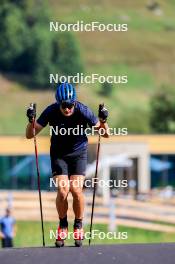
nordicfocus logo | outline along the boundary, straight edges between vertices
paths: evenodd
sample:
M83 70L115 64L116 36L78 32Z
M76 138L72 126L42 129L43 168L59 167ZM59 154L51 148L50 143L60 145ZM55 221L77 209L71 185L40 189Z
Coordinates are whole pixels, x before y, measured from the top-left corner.
M124 240L128 239L128 233L126 232L106 232L106 233L97 229L93 229L90 236L90 232L85 232L84 235L84 239L85 239L89 240L90 238L93 239L97 239L97 238L101 240L107 240L105 239L112 240ZM75 239L76 233L74 236L74 233L69 231L67 235L64 231L60 233L60 238L64 240L65 239ZM51 229L50 228L50 232L49 236L51 240L53 239L57 239L58 237L58 232Z
M98 184L98 187L102 188L106 187L107 188L127 188L128 186L128 180L115 180L117 179L111 180L113 179L106 180L95 178L83 180L81 180L81 178L76 180L72 180L66 181L62 179L63 180L58 180L58 176L56 179L50 178L50 188L56 187L57 188L63 188L67 187L70 188L70 186L76 188L84 188L82 187L89 188L94 188L95 185Z
M109 75L107 76L101 75L98 73L93 73L89 75L84 75L84 73L78 73L75 75L74 76L72 75L67 76L63 75L60 76L60 75L56 73L57 74L50 73L49 78L49 80L50 84L59 83L63 83L65 82L77 84L93 84L97 82L102 84L108 82L106 83L115 84L127 84L128 82L128 76L126 75Z
M118 136L116 135L127 136L128 134L128 129L126 128L109 128L111 127L105 128L107 129L101 127L99 130L98 128L93 126L91 129L90 127L84 128L83 125L77 125L77 126L73 128L69 127L68 128L64 127L54 126L50 126L50 136L60 136L58 135L65 136L65 135L72 136L70 135L79 136L84 136L82 135L91 136L89 135L93 136L98 133L102 136L106 134L106 133L110 136L114 136L112 135Z
M89 23L84 23L84 21L78 21L75 23L61 23L57 21L56 22L52 21L50 21L50 31L59 32L73 31L76 32L93 32L97 31L102 32L106 31L111 32L124 32L128 31L128 24L121 24L111 23L105 24L98 21L93 21Z

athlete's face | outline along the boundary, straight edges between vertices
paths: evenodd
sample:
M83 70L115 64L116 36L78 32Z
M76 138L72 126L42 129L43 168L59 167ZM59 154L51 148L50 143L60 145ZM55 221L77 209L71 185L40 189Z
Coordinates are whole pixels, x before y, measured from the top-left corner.
M60 109L63 115L66 116L71 116L74 112L74 102L73 104L69 104L63 103L60 105Z

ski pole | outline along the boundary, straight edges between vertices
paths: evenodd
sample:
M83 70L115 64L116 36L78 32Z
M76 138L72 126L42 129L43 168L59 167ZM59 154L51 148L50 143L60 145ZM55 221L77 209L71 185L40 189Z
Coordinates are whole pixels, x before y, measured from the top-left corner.
M42 201L41 195L40 180L40 172L39 168L38 153L37 143L36 136L35 122L35 118L34 117L32 122L33 134L34 141L35 155L36 164L37 176L38 189L39 197L40 209L41 223L42 235L43 247L45 247L45 243L44 230L43 218ZM31 109L35 109L36 111L36 105L35 103L31 103L30 106Z
M101 136L99 132L98 141L97 149L96 160L96 165L94 181L93 197L92 205L91 218L90 228L90 232L89 245L90 247L91 241L91 235L93 223L94 208L95 202L95 197L96 193L97 183L96 179L98 178L98 171L99 155L100 150ZM102 106L103 108L103 104L100 104L99 107L100 110Z

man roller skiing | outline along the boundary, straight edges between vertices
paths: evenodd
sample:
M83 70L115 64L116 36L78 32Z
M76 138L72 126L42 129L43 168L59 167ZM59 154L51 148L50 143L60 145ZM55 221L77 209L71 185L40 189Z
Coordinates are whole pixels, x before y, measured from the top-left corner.
M67 216L68 204L67 197L69 192L71 192L73 199L73 210L75 215L74 226L74 233L75 245L79 245L84 236L82 222L83 218L84 206L83 183L84 182L87 160L87 150L88 142L86 134L85 132L78 134L58 133L52 133L51 137L50 156L51 160L52 176L58 187L56 201L56 206L59 218L58 235L56 242L56 246L64 246L64 240L68 233L68 223ZM48 123L53 129L53 131L64 128L66 131L70 128L75 128L79 126L85 130L87 126L91 127L95 126L98 131L101 127L105 132L104 137L108 137L107 130L108 126L106 122L108 115L108 111L103 107L99 108L98 119L91 110L85 105L77 101L75 87L71 84L67 83L63 83L58 85L55 96L57 102L48 106L42 113L35 123L35 130L37 135ZM26 130L26 137L29 139L33 138L33 132L32 123L36 116L36 110L31 108L27 109L27 116L29 120Z

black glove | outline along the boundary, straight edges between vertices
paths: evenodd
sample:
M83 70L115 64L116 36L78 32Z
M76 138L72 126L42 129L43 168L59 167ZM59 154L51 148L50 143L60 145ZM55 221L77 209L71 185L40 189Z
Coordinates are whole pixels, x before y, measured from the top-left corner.
M99 107L99 109L98 116L101 122L105 123L107 120L108 115L108 111L104 106L104 104L100 104Z
M36 105L35 104L31 104L29 108L27 109L27 113L26 114L30 123L34 122L33 121L36 117Z

